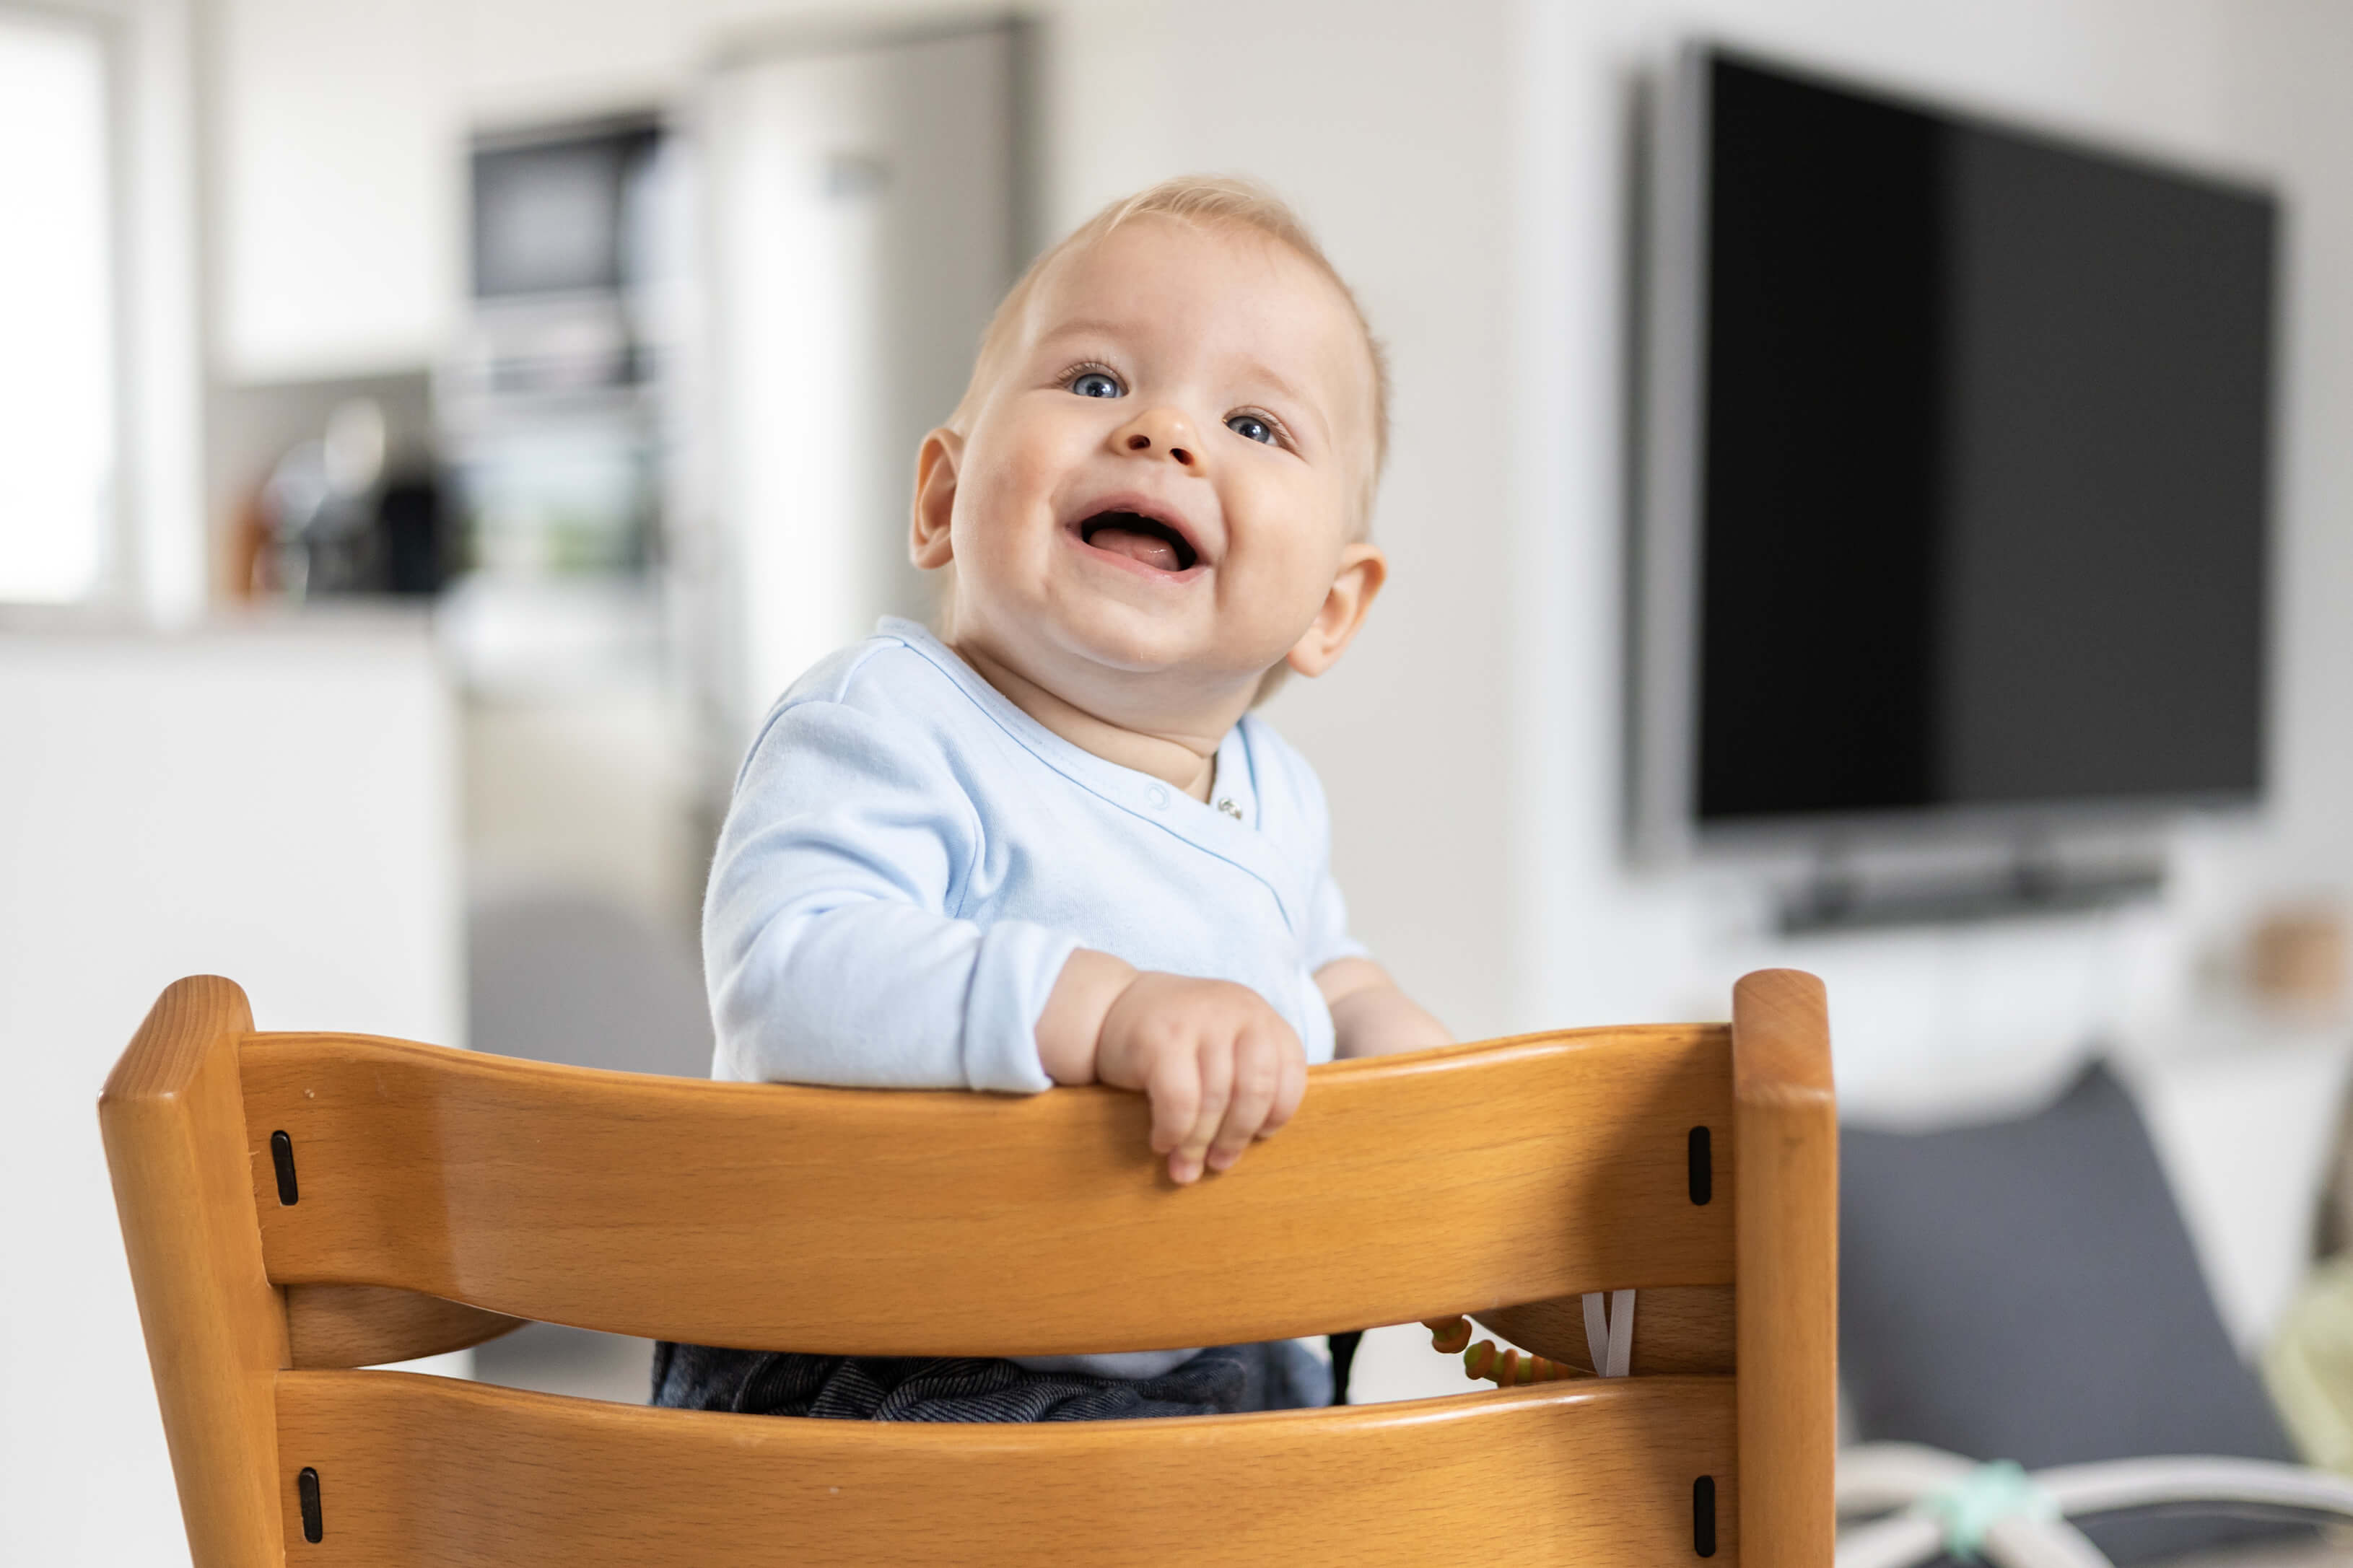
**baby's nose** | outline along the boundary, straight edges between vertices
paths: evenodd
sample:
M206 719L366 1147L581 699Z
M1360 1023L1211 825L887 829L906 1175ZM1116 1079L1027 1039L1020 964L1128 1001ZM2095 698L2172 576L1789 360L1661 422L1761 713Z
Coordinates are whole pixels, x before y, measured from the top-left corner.
M1151 436L1140 431L1129 435L1126 445L1130 451L1145 451L1153 448L1155 443ZM1192 453L1187 447L1170 444L1166 448L1169 457L1181 465L1191 467L1195 460Z
M1119 444L1128 452L1140 455L1158 451L1187 469L1198 469L1202 456L1188 422L1180 412L1166 408L1153 410L1137 417L1123 430Z

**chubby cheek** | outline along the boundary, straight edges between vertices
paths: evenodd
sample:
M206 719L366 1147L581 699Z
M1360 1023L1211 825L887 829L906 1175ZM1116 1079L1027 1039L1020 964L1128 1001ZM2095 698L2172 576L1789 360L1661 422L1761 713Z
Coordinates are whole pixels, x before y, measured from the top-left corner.
M1280 599L1280 608L1269 615L1282 643L1286 648L1307 632L1327 599L1337 565L1337 551L1303 544L1284 575Z
M1327 597L1340 561L1345 529L1328 498L1317 493L1290 496L1263 514L1281 520L1261 533L1251 571L1231 585L1243 601L1233 607L1287 645L1307 631Z
M958 487L951 525L956 556L963 568L982 570L1020 561L1051 543L1053 499L1059 479L1068 467L1051 441L1036 439L1015 442L998 441L975 455L979 460L968 463Z

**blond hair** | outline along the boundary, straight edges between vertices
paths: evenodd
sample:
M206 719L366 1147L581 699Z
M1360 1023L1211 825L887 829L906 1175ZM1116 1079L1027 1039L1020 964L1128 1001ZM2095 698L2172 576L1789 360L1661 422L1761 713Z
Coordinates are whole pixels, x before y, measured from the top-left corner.
M1161 217L1193 226L1225 225L1250 230L1286 247L1328 280L1346 304L1361 335L1372 374L1371 460L1366 468L1351 533L1363 537L1386 457L1388 435L1389 376L1386 353L1371 331L1359 301L1296 214L1266 186L1242 176L1187 175L1169 179L1108 205L1034 260L1004 297L984 332L968 386L948 421L949 428L966 433L1018 335L1026 309L1044 276L1064 258L1101 241L1124 225L1140 217Z

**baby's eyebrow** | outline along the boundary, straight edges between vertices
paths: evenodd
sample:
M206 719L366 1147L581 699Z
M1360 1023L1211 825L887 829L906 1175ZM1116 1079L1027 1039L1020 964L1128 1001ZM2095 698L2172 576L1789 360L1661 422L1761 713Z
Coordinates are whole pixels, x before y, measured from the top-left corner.
M1235 364L1234 372L1240 380L1265 384L1282 400L1306 412L1318 427L1318 433L1327 443L1331 438L1327 412L1319 400L1261 360L1247 357Z
M1235 367L1240 379L1266 384L1282 397L1314 408L1315 400L1271 366L1252 358L1241 362Z
M1131 324L1098 318L1078 318L1057 322L1038 340L1040 344L1048 344L1068 337L1119 337L1131 329Z

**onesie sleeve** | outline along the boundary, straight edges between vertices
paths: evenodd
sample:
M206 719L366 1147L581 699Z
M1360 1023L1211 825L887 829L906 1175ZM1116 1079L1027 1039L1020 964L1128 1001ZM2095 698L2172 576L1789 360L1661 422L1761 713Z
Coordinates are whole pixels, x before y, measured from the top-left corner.
M902 724L836 700L791 703L774 717L744 767L715 856L702 922L706 976L716 1036L713 1077L860 1087L948 1088L1032 1093L1051 1087L1035 1048L1034 1026L1077 940L1028 921L976 922L949 916L981 846L980 820L941 755Z
M1369 949L1349 935L1345 902L1331 868L1331 822L1321 782L1304 757L1254 715L1244 721L1253 757L1260 770L1261 808L1284 837L1294 839L1310 878L1305 919L1301 933L1303 956L1310 975L1342 957L1370 957Z
M1348 933L1345 900L1326 862L1311 900L1304 949L1310 974L1342 958L1370 956L1369 950Z

